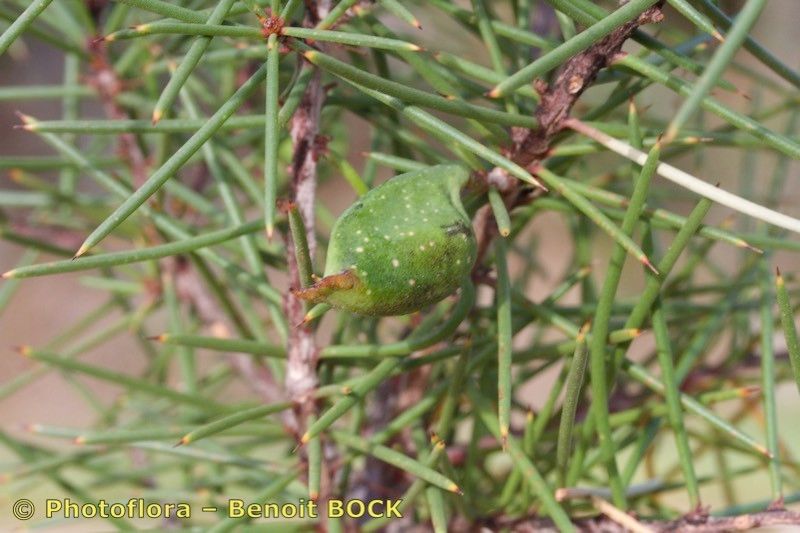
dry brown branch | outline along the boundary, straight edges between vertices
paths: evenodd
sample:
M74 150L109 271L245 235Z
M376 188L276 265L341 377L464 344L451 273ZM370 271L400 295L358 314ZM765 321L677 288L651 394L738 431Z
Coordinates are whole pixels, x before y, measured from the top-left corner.
M298 109L292 119L290 132L294 151L290 172L292 191L292 201L296 204L305 224L310 255L313 257L316 249L316 242L314 230L314 204L315 200L318 154L316 149L320 114L325 95L321 85L319 73L315 71ZM309 403L309 396L317 384L316 368L318 351L314 341L312 328L306 326L299 326L291 329L289 334L286 378L285 383L289 398L301 405ZM284 308L289 324L302 324L305 313L303 303L291 291L287 291L284 297ZM287 260L291 287L300 287L300 282L293 244L287 233Z
M192 307L194 311L210 335L217 338L229 338L233 337L230 327L217 301L215 301L207 287L202 282L196 271L184 258L179 257L166 263L167 275L172 276L178 297ZM247 385L267 403L272 403L283 400L282 392L269 371L263 364L246 354L230 354L230 364L244 380Z
M539 79L534 85L541 96L541 101L535 113L539 125L536 129L528 130L515 129L513 137L515 140L512 155L514 161L524 167L535 165L547 156L554 137L562 130L564 123L575 103L584 91L593 83L601 69L608 65L615 56L619 54L624 43L639 26L661 21L663 17L660 2L644 12L637 18L623 25L584 51L572 57L562 68L550 85Z
M88 81L89 85L95 88L103 104L103 108L108 118L115 120L120 120L132 118L116 102L117 97L125 85L111 65L108 60L104 40L92 39L89 44L89 50L92 55L91 65L92 71ZM148 176L147 161L138 143L136 136L131 133L119 133L118 138L119 152L124 161L130 166L134 187L138 187L145 182Z
M232 337L230 329L218 304L210 295L208 290L188 263L182 259L177 259L168 266L174 278L179 295L194 308L200 318L214 337L225 338ZM88 46L91 53L91 72L86 82L97 91L103 104L104 112L109 119L120 120L133 118L117 104L116 99L127 83L121 79L108 60L104 41L95 39L90 41ZM255 392L268 403L279 401L282 396L269 371L262 364L243 354L232 354L231 364ZM122 158L129 165L135 186L141 185L148 178L148 163L135 135L131 133L121 133L118 137L118 147ZM156 231L147 231L148 235L154 236Z
M619 54L624 43L638 27L663 20L662 1L645 11L635 19L626 23L607 36L566 62L549 86L544 80L536 80L534 84L542 99L535 112L539 126L533 129L512 128L513 144L507 155L516 163L534 172L536 168L549 154L553 141L564 128L564 123L581 94L594 82L600 70L606 66ZM476 181L486 187L491 183L496 186L500 183L510 183L509 187L498 187L508 208L528 203L543 193L539 190L530 191L522 187L518 180L503 180L502 176L508 177L505 170L496 167ZM489 206L484 206L477 212L478 265L488 249L492 240L497 233Z
M305 226L309 254L313 259L316 249L314 218L317 178L317 166L322 146L319 133L321 112L325 98L325 92L319 71L315 71L298 108L292 118L289 131L294 152L289 170L291 185L292 202L296 204ZM298 439L307 426L308 418L319 410L312 394L318 383L317 368L319 349L316 344L312 325L303 324L306 310L303 302L287 289L282 302L289 325L299 325L290 329L288 338L285 385L288 396L295 404L293 415L289 421ZM330 0L307 0L304 26L311 27L327 14L330 8ZM300 278L292 237L287 232L284 236L287 247L287 264L290 287L301 287ZM331 459L330 448L326 447L319 499L324 503L330 490L330 469Z
M727 517L714 517L694 514L672 521L654 521L638 520L638 523L656 533L718 533L751 530L757 528L780 526L800 526L800 513L781 509ZM577 520L575 524L579 531L589 533L621 533L631 531L620 523L605 516L599 516L594 518ZM558 531L549 520L537 519L533 520L522 520L506 524L496 523L488 526L495 527L504 526L515 532L522 533L549 533Z

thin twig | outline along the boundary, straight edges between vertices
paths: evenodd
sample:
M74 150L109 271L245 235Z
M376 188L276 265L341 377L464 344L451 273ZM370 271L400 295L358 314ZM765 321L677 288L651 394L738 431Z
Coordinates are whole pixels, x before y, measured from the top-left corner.
M600 70L606 66L619 54L623 44L639 26L659 22L664 18L661 9L663 2L659 2L635 19L624 24L596 43L567 61L550 85L539 79L533 84L542 97L535 113L539 126L533 129L521 128L512 128L513 147L508 151L512 162L532 170L549 155L553 141L563 129L571 111L580 96L595 80ZM478 265L496 232L496 227L491 222L491 212L485 206L477 215ZM513 180L512 186L502 191L505 204L510 209L517 205L529 202L542 194L540 190L530 192L521 187L518 180ZM507 174L505 170L496 167L486 175L497 181L498 176ZM477 181L488 187L488 177Z
M514 131L515 140L512 159L524 168L536 164L547 156L553 139L564 127L564 122L578 98L595 80L600 70L610 63L613 58L619 53L623 44L639 26L658 22L663 19L659 2L635 19L624 24L586 50L571 58L560 71L553 82L549 86L543 81L536 82L536 88L541 96L541 101L535 113L539 126L532 130Z
M646 521L638 520L637 523L648 530L657 533L677 532L686 533L719 533L735 531L742 531L771 526L790 525L795 526L800 525L800 513L786 510L768 510L763 512L727 517L714 517L696 513L681 518L673 521ZM603 515L594 518L578 520L574 522L579 531L589 533L621 533L632 531L631 525L620 521L620 515L613 518ZM548 533L558 531L549 519L524 519L511 522L501 520L491 526L504 526L515 532L534 532Z
M325 97L325 89L321 83L321 76L318 70L313 74L297 110L293 115L290 127L293 155L289 171L291 180L292 200L297 206L305 226L308 253L312 260L316 252L315 217L315 200L317 180L317 163L325 144L319 133L321 112ZM289 399L295 403L291 425L298 440L305 431L310 417L316 417L318 407L313 397L313 391L318 386L317 366L319 350L315 342L312 325L304 323L306 310L302 302L290 290L284 294L284 310L290 324L299 325L290 329L288 339L285 385ZM330 11L330 0L311 1L307 0L304 26L312 27ZM292 239L287 234L287 266L291 287L302 287ZM330 490L330 454L326 448L320 492L317 496L324 503Z
M699 179L667 163L661 162L655 171L661 176L697 194L705 197L715 202L757 219L800 234L800 220L793 218L721 189ZM642 165L647 158L647 154L618 139L610 136L573 117L563 122L566 126L594 140L623 157Z
M115 120L122 120L132 118L116 103L116 98L123 89L125 84L119 77L108 60L104 41L92 40L89 45L91 56L92 75L88 81L97 91L103 104L104 111L108 118ZM134 133L119 133L118 138L119 150L123 158L130 166L134 186L138 187L147 180L148 174L147 160L142 151Z

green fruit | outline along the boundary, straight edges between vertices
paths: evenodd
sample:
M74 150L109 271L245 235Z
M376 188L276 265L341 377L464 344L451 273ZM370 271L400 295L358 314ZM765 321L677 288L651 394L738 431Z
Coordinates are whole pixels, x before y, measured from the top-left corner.
M363 315L399 315L414 312L439 301L459 288L470 272L476 257L476 244L470 220L461 203L460 191L468 179L467 171L456 165L440 165L399 175L370 191L344 212L334 225L328 250L325 277L307 289L296 291L297 296L313 303L323 303Z

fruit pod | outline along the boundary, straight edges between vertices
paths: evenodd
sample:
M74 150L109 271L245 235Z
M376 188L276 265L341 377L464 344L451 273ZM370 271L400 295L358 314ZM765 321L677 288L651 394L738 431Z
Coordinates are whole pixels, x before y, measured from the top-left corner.
M409 314L439 301L456 290L470 272L476 257L476 244L470 220L461 202L460 193L468 178L467 170L455 165L439 165L399 175L370 191L344 212L334 225L327 254L325 276L309 288L295 291L297 297L313 303L323 303L358 314L380 316Z

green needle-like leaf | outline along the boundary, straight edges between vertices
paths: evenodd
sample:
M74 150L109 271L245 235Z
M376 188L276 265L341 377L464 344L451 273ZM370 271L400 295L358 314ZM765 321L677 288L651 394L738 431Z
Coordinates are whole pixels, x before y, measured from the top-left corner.
M4 54L13 43L36 19L47 7L51 4L52 0L33 0L28 6L0 36L0 55Z
M118 225L132 214L144 203L194 155L202 146L233 114L255 90L263 79L266 72L265 65L262 65L236 92L228 101L224 103L210 119L182 146L138 189L99 226L89 235L76 253L76 257L83 255L113 231Z
M105 369L76 361L72 359L42 352L28 347L22 347L23 354L36 360L63 369L84 374L106 381L120 385L131 391L136 391L149 395L169 399L179 403L192 405L211 411L225 411L233 408L214 403L199 395L178 392L166 387Z
M281 359L286 357L286 353L284 348L279 346L257 341L245 339L232 339L185 334L165 333L154 338L160 342L166 344L206 349L225 352L244 353Z
M594 417L599 433L600 443L607 466L615 505L624 508L625 504L624 489L618 476L610 428L608 423L607 358L606 348L611 314L611 309L620 279L625 256L625 249L619 243L613 250L592 325L591 339L589 343L590 351L591 384L593 400L592 404ZM631 234L643 208L651 179L655 171L660 155L660 146L656 145L651 151L636 182L631 200L620 231L627 236Z
M793 310L783 276L778 272L776 276L776 294L780 313L780 317L789 355L790 363L799 392L800 392L800 343L798 339Z
M452 480L408 456L389 448L366 441L358 436L342 432L332 432L332 437L352 449L365 454L370 454L376 458L407 472L449 492L460 493L460 488Z
M267 40L268 54L266 63L267 75L265 111L266 109L265 124L264 184L264 223L268 238L271 238L274 230L278 173L278 147L280 139L280 132L278 120L279 70L279 48L276 34L271 34Z
M410 25L418 29L421 29L421 25L418 19L398 0L379 0L380 4L395 16L406 22Z
M337 31L326 30L311 28L287 27L283 29L282 34L288 36L308 40L315 40L354 46L360 46L395 51L420 51L421 47L415 44L400 40L369 35Z
M657 298L652 313L652 318L657 347L657 353L661 370L661 378L664 384L664 392L666 400L670 424L675 435L676 446L691 506L695 509L700 503L700 497L697 479L693 465L693 459L683 418L683 414L680 403L680 396L679 385L676 380L672 348L670 342L666 319L660 302Z
M500 235L503 237L508 237L511 232L511 222L509 214L501 195L495 187L489 187L488 196L490 203Z
M611 14L572 38L553 49L497 85L488 93L490 97L497 98L509 94L517 88L527 84L546 73L562 64L568 59L603 38L624 23L637 17L653 5L658 0L631 0Z
M314 64L349 81L394 97L411 104L423 106L449 113L470 118L486 120L498 124L512 126L522 126L531 128L536 126L536 120L531 117L503 112L467 103L461 100L449 99L403 85L399 83L366 72L318 51L309 50L304 52L304 57Z
M261 227L261 221L253 221L233 228L221 230L183 240L149 248L128 251L114 252L79 258L74 260L59 261L48 263L17 268L3 274L3 278L21 278L48 275L121 265L150 260L187 253L258 231Z
M116 530L162 521L212 532L284 528L338 532L353 530L516 528L665 530L691 526L702 505L714 514L699 526L727 530L740 525L793 519L770 509L800 501L792 477L800 471L790 425L779 423L800 392L800 351L793 300L800 297L800 277L791 271L772 279L768 266L800 252L800 220L793 211L792 163L800 157L799 72L787 66L791 39L758 42L765 30L789 28L797 7L761 0L742 0L735 9L714 0L508 0L372 0L132 0L96 1L0 0L0 107L20 110L0 157L0 254L0 336L23 346L0 384L0 400L24 406L21 434L0 433L1 478L18 499L32 498L43 481L84 513L109 489L132 492L148 508L179 500L193 506L191 517L105 519ZM36 422L63 390L74 400L81 427ZM429 182L396 175L433 168L441 171ZM374 317L350 311L379 308L412 314ZM769 500L747 492L759 478L768 484ZM732 161L739 163L738 178L725 175ZM465 241L470 257L450 254ZM69 518L57 511L42 526ZM775 339L778 318L787 343ZM371 296L374 306L348 305Z
M222 417L196 429L188 433L181 437L179 444L184 445L197 442L202 439L215 435L249 421L265 417L269 415L283 411L291 407L291 402L282 402L274 404L255 407Z
M784 64L769 51L751 36L747 36L744 42L744 47L749 51L765 65L777 74L794 85L796 88L800 88L800 73ZM727 31L731 27L733 23L729 17L714 3L709 0L700 0L700 2L711 18Z
M672 141L689 118L699 107L702 101L716 83L731 60L742 44L766 4L765 0L748 0L726 37L706 67L702 75L697 81L687 99L674 115L665 132L664 142L668 143Z
M566 513L554 497L554 493L528 456L525 453L515 437L509 436L507 444L509 452L512 458L522 471L526 482L530 484L536 495L541 501L560 531L571 532L576 530ZM497 438L500 438L499 426L487 408L487 401L475 390L468 390L471 401L477 409L481 420Z
M511 419L512 389L512 337L511 283L508 270L506 242L503 238L495 239L495 260L497 272L496 302L497 312L497 350L498 372L498 415L500 435L505 447L508 438Z
M184 84L207 49L211 41L211 37L202 36L195 40L173 73L169 81L159 97L152 114L152 123L157 123L171 108ZM208 19L206 24L220 24L236 0L220 0Z
M560 419L556 456L558 468L559 486L565 486L569 457L572 446L572 434L576 413L582 390L588 358L588 352L585 337L589 329L589 324L585 324L576 340L575 350L571 360L566 380L566 391Z
M770 454L769 464L770 486L773 499L777 502L783 495L783 488L778 431L778 420L776 390L774 337L773 296L771 292L772 280L768 262L762 260L759 270L762 284L760 316L761 324L761 336L760 349L762 388L762 401L766 426L766 438L767 448Z

